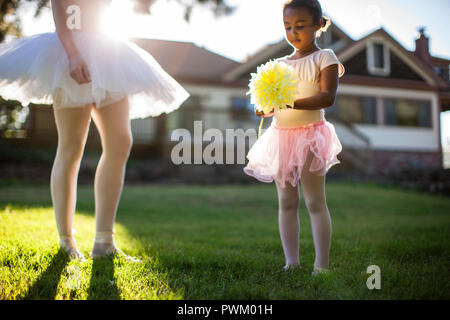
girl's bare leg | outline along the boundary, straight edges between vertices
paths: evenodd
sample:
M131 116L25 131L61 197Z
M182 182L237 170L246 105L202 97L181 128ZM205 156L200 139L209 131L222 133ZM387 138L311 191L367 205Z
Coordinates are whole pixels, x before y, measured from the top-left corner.
M75 211L78 174L81 160L89 128L92 105L87 105L83 107L69 108L60 108L56 102L54 105L54 114L58 135L58 143L57 150L51 173L51 182L50 180L51 194L57 227L60 239L60 244L63 249L67 250L71 258L84 258L77 248L76 242L73 236L73 219Z
M311 221L314 242L315 250L315 257L314 270L327 269L329 265L329 253L330 249L332 228L330 215L326 201L325 184L326 176L319 176L310 172L309 167L313 157L313 153L309 151L306 163L303 169L301 177L301 182L302 190L306 206L309 212Z
M91 253L92 257L100 257L120 251L114 244L113 235L114 224L119 201L123 187L126 165L132 145L132 136L129 115L129 110L128 99L126 98L107 106L92 109L92 116L100 134L102 147L103 151L95 175L95 201L96 233L94 247Z

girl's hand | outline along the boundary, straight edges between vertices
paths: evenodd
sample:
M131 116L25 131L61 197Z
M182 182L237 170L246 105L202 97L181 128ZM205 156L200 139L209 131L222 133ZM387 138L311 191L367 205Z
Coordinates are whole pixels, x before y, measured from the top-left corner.
M89 71L86 64L79 54L72 56L69 59L69 67L70 75L77 83L81 85L82 84L91 82L91 79Z
M273 115L274 111L274 109L272 109L270 113L266 115L267 114L265 114L261 111L255 110L256 115L259 117L269 117Z

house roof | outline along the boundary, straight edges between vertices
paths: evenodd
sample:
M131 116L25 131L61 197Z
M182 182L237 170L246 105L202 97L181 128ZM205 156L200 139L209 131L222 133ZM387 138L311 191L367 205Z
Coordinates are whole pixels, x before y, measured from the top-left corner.
M330 27L331 29L332 27L334 31L343 38L347 40L350 43L354 42L355 40L348 35L334 20L332 20L332 24Z
M392 51L397 54L414 70L423 77L426 82L430 85L442 89L447 89L449 86L442 78L435 74L431 67L420 59L413 53L407 50L383 28L380 28L369 34L339 51L337 54L343 64L361 50L366 49L366 43L372 38L382 38L388 42Z
M184 42L154 39L134 38L130 41L132 41L151 54L168 73L179 81L196 82L221 83L220 79L224 73L240 65L240 63L200 47L191 42Z
M276 42L267 45L261 48L251 55L246 58L239 66L231 70L227 73L223 75L223 79L226 83L243 84L246 80L237 80L242 74L251 72L248 70L253 70L257 66L263 63L272 58L277 54L284 49L291 47L284 37L282 39ZM330 28L349 43L353 43L355 41L337 25L333 22Z
M343 35L344 38L349 40L345 46L335 52L342 63L344 63L350 59L357 53L366 48L366 42L373 38L382 38L390 44L390 48L397 55L413 70L425 81L414 81L403 79L394 79L383 77L365 76L367 77L345 74L341 79L342 83L350 83L380 86L384 86L388 85L400 88L406 88L424 90L437 90L446 91L450 90L450 85L433 71L433 66L441 66L450 61L446 59L435 57L431 57L432 65L430 66L425 63L412 52L408 51L393 37L383 28L379 28L362 38L356 41L350 38L347 34L334 24L333 25L336 31ZM224 75L224 81L242 85L245 85L245 79L238 80L240 76L253 70L256 66L272 58L284 48L290 46L284 38L278 42L266 46L258 51L235 68Z
M285 38L282 39L274 43L266 45L261 48L251 55L246 58L242 63L244 63L260 55L267 55L267 52L273 50L275 47L275 50L279 48L280 46L283 47L288 46L290 45L286 42ZM355 41L341 28L334 22L333 22L331 26L331 28L333 28L335 32L350 42L350 43Z
M186 42L139 38L135 38L131 40L150 53L168 73L179 81L202 84L243 87L248 85L248 81L236 79L241 75L249 72L253 67L275 55L290 45L283 39L278 42L265 46L243 62L238 62L198 46L191 42ZM389 43L391 50L403 60L412 69L423 78L425 82L377 77L365 77L347 74L341 79L342 83L350 83L379 86L389 86L422 90L439 89L445 92L450 90L449 84L435 73L432 67L436 65L450 64L450 60L437 57L431 57L432 66L427 65L412 52L407 50L382 27L356 41L351 38L337 26L333 24L334 29L350 40L346 46L336 52L337 56L344 64L354 55L366 47L366 42L373 38L381 37Z

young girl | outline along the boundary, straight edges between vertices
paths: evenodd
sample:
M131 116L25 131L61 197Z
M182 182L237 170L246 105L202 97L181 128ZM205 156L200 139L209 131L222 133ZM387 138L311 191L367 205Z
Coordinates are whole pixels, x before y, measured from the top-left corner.
M331 49L319 49L314 38L329 26L329 20L323 16L320 3L316 0L290 0L283 5L283 15L286 38L295 51L292 55L277 59L292 66L300 79L298 98L293 105L282 111L274 110L272 123L251 148L247 156L249 161L243 172L263 182L275 181L278 193L279 211L279 229L286 262L284 270L300 267L299 254L299 226L298 209L300 201L298 183L300 179L306 206L310 215L316 256L312 275L328 270L331 238L331 222L325 194L325 176L330 167L341 162L336 157L342 150L342 146L336 134L334 126L324 119L324 108L332 106L335 99L339 77L343 75L344 68ZM258 112L258 116L264 116Z
M51 175L51 193L61 248L67 251L70 257L84 260L83 254L78 250L72 227L76 201L77 177L90 122L92 117L100 134L103 151L96 171L94 184L95 196L96 231L92 253L92 257L101 257L113 253L123 254L114 244L113 229L117 208L123 185L126 164L132 144L132 137L129 119L156 116L176 110L190 95L161 68L151 55L131 42L114 40L101 33L100 16L112 0L51 0L56 31L24 38L0 45L0 95L8 99L20 100L24 105L30 102L53 104L54 113L58 135L58 145Z

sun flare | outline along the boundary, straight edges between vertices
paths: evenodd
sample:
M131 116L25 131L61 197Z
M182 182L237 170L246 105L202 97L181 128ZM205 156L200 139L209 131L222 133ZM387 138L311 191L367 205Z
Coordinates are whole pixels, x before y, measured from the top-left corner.
M116 0L112 0L111 4L103 13L101 19L101 26L102 32L111 37L118 39L126 39L132 36L132 33L135 28L136 21L136 15L133 9L133 1Z

